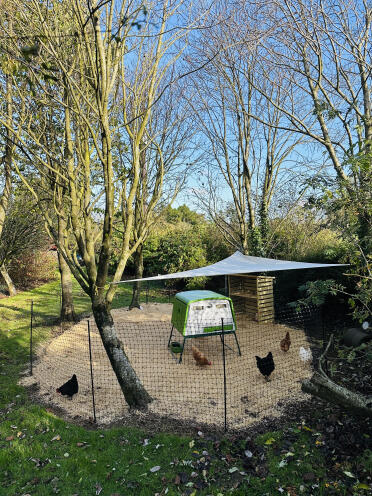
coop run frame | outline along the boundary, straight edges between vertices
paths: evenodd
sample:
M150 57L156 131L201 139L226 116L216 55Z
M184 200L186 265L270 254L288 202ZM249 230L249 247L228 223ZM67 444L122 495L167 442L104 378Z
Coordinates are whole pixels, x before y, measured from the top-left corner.
M211 367L197 367L189 346L185 350L181 367L167 349L171 325L169 313L169 320L132 321L126 318L121 322L119 314L115 324L119 336L125 344L128 356L143 383L155 401L151 403L148 416L135 416L129 411L119 384L109 361L93 317L66 329L61 322L60 330L37 351L35 365L29 373L35 377L33 381L27 382L28 377L23 379L28 386L36 381L39 385L38 395L44 405L46 400L50 406L59 408L67 417L105 425L115 421L131 426L146 421L151 428L154 421L179 423L180 428L192 425L205 428L221 428L239 431L268 416L285 413L285 409L291 402L305 400L298 381L293 381L293 373L300 379L309 378L313 371L312 367L305 364L299 359L299 346L308 347L310 335L326 343L322 310L307 307L298 312L291 308L281 310L276 316L275 322L261 323L237 315L237 325L241 356L237 358L234 338L221 329L221 334L199 343L200 351L212 361ZM266 382L255 365L254 355L265 356L269 350L274 353L275 367L273 381ZM70 401L65 397L56 394L55 387L71 376L72 372L76 373L79 381L79 393ZM46 326L52 326L56 321L44 321L41 313L37 313L35 322L31 303L30 342L30 369L33 362L33 348L32 333ZM278 345L286 332L290 330L292 343L290 353L283 353ZM215 322L203 321L213 327Z

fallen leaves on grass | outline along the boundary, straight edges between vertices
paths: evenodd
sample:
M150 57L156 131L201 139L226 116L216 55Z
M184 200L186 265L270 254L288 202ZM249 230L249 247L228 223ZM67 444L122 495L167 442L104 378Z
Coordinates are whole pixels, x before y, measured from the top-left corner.
M344 471L344 474L351 478L355 478L355 474L354 476L351 472L347 471Z
M161 467L159 466L155 466L151 468L150 471L150 472L154 473L160 470Z
M275 438L271 437L272 438L267 439L264 444L267 445L271 445L276 441Z
M370 486L364 483L358 483L355 487L354 485L354 489L361 489L370 490L371 488Z

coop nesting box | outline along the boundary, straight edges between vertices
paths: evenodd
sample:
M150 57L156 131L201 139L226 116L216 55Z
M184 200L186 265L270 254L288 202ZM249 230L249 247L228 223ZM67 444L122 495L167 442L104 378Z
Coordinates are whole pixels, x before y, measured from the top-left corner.
M203 290L187 291L176 294L173 306L172 317L172 324L184 337L209 333L221 330L221 319L223 319L224 327L225 331L236 331L236 324L232 301L231 299L225 296L211 291Z

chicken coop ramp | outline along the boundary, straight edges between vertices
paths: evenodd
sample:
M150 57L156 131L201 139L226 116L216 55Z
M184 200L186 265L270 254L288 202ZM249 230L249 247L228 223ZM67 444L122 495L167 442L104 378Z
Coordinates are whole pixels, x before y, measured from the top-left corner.
M206 276L211 276L267 272L287 270L302 269L324 268L329 267L341 267L349 264L325 264L300 262L281 260L245 255L238 251L232 255L216 263L204 267L170 274L161 275L138 279L134 279L119 281L111 284L118 284L128 282L160 280Z

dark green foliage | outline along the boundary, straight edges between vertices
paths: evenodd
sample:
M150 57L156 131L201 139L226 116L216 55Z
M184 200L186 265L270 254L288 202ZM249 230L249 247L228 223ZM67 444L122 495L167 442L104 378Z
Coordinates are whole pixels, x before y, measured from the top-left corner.
M185 205L182 205L177 208L173 208L169 206L166 211L164 217L166 222L173 224L176 224L180 222L184 222L188 224L194 225L202 224L206 222L204 216L194 211L190 210L190 208Z
M338 229L332 229L324 223L324 221L318 218L316 213L302 208L298 208L293 211L290 217L283 219L273 219L270 223L270 233L272 248L270 257L274 258L297 261L302 261L318 263L340 263L344 258L349 249L348 243L341 237Z
M360 321L370 317L372 313L372 272L371 268L372 238L372 192L371 188L372 172L372 154L367 146L361 153L348 156L344 165L349 169L348 181L337 179L333 188L324 182L319 184L320 193L311 198L310 206L318 212L324 212L331 227L339 232L347 245L348 249L340 261L348 263L352 266L347 270L348 279L342 287L334 285L335 290L342 292L348 296L348 302L354 317Z
M207 264L206 251L203 241L204 228L181 222L170 228L155 239L152 236L145 245L144 254L144 261L147 274L160 274L177 272L203 266Z
M162 220L150 235L144 245L143 253L144 263L144 276L171 273L192 269L214 263L229 256L231 252L216 228L200 214L191 210L187 206L183 205L175 209L169 207L166 211ZM207 278L196 278L185 281L177 281L176 284L181 287L185 286L189 289L204 287ZM127 273L134 273L133 261L129 261ZM176 283L170 280L169 284Z

